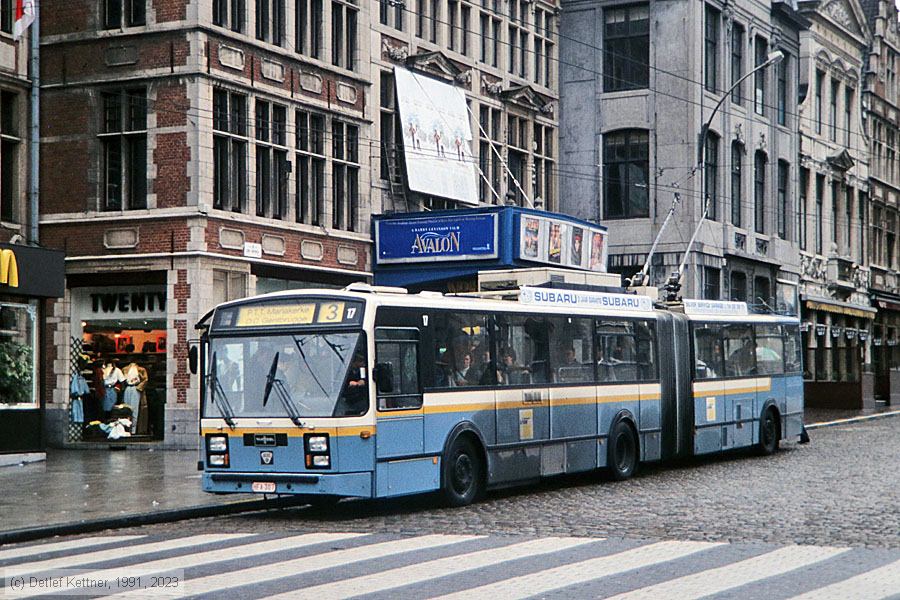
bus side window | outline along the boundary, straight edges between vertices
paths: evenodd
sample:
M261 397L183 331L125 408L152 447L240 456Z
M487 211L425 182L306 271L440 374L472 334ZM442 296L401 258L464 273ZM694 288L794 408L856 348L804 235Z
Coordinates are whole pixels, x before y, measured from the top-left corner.
M724 326L725 376L730 377L743 377L755 375L757 371L754 335L752 325L733 323Z
M547 319L549 330L550 350L549 355L552 362L552 373L557 383L582 384L588 384L594 382L593 349L592 320L585 318L563 317L551 317Z
M488 334L488 316L480 313L438 313L435 317L434 340L434 388L453 388L491 385L496 382L496 365L492 358Z
M757 373L761 375L775 375L784 373L784 364L783 360L784 344L779 325L774 324L755 324Z
M795 325L782 325L782 334L784 346L784 373L791 374L797 375L802 373L802 346L800 336L799 327Z
M641 381L658 381L658 373L656 357L656 323L652 321L641 321L636 324L635 329L637 341L637 359L639 370L638 376Z
M377 328L376 333L376 370L373 374L377 392L379 410L414 409L421 407L422 401L418 370L418 331L414 329L394 328Z
M694 353L695 361L695 379L699 380L706 379L712 379L724 376L725 372L723 361L721 325L709 323L693 323L693 330Z

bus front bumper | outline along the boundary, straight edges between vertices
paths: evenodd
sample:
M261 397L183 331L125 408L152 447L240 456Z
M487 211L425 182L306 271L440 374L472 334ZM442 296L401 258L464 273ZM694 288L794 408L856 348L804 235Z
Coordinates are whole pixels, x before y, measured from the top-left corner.
M207 492L216 493L254 493L254 484L274 484L275 489L266 493L293 495L328 495L352 497L372 497L372 472L344 473L260 473L215 471L213 472L204 472L202 478L202 489Z

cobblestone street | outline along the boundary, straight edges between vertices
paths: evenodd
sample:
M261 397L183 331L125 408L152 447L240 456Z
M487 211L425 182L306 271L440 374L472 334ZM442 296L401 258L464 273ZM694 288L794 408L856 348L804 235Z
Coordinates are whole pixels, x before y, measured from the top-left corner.
M337 531L408 533L552 535L817 545L887 548L900 548L900 514L896 509L900 501L896 472L900 461L900 418L889 419L815 430L810 445L786 445L775 457L763 458L742 454L665 466L645 466L634 480L618 483L604 480L600 474L554 479L540 484L492 492L481 503L462 509L437 508L431 498L423 497L384 501L344 501L335 508L318 510L304 508L212 519L205 519L141 528L140 533L241 532L274 533Z

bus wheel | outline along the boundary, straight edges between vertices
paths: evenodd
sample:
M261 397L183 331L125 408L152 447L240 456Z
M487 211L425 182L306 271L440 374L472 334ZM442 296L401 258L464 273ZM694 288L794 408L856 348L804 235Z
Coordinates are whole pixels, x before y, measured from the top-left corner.
M780 428L776 411L770 407L765 412L760 422L759 441L757 447L757 453L764 456L772 455L779 449L780 439Z
M468 505L480 497L483 491L484 474L482 461L474 443L467 437L461 436L456 438L450 447L443 460L442 469L442 496L447 505L456 507Z
M630 478L636 470L638 465L638 444L633 428L624 420L619 420L613 428L609 440L607 465L612 479L619 481Z

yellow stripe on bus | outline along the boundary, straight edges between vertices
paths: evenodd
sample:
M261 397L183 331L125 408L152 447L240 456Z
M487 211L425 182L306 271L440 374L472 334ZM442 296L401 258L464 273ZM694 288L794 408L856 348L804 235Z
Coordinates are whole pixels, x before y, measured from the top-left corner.
M201 428L201 435L228 435L232 437L239 437L245 434L285 434L289 437L301 437L305 434L321 433L334 437L359 436L362 432L367 432L371 435L375 435L377 429L373 424L366 426L330 427L286 428L246 427L238 427L233 430L226 426L213 428Z

